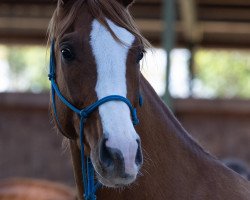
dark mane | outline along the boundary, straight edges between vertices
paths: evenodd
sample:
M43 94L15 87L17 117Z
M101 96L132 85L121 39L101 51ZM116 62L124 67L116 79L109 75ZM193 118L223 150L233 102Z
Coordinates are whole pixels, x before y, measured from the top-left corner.
M81 8L83 4L86 4L92 16L105 26L111 33L116 40L122 43L114 33L109 26L106 20L106 18L111 20L119 26L126 29L138 38L140 42L141 47L145 48L151 47L149 43L140 33L134 21L127 8L125 8L116 0L78 0L74 2L72 6L63 5L62 0L59 0L57 6L50 23L48 31L49 37L49 41L62 35L72 24L76 18L78 12ZM62 11L60 9L63 7Z

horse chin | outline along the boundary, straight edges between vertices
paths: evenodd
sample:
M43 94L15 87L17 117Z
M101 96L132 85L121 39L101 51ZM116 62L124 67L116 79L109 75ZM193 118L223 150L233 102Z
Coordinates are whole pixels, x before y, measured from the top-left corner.
M122 188L126 187L130 185L136 180L136 176L132 176L124 178L116 177L111 178L109 177L106 178L101 175L102 174L97 173L97 177L100 183L105 186L107 187L114 188Z

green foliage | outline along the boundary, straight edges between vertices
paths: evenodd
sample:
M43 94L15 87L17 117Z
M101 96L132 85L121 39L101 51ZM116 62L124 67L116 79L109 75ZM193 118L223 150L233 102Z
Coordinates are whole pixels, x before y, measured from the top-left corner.
M199 97L211 97L230 98L235 97L246 98L250 98L250 52L244 51L209 50L199 50L195 56L195 80L193 85L194 87L194 94ZM40 92L49 89L49 82L47 78L48 70L47 71L48 62L48 58L46 58L46 48L41 46L14 46L8 47L4 46L0 46L0 59L5 59L10 67L9 79L11 80L10 91L27 91Z
M203 91L210 91L213 97L232 98L232 97L249 98L250 96L250 52L237 51L209 50L201 50L196 53L195 59L195 75L197 79L201 82Z
M10 71L12 83L11 87L15 90L17 90L39 92L44 90L48 90L49 84L47 78L47 73L48 75L47 69L46 52L46 48L39 46L14 46L8 48L7 59L9 63L10 67Z

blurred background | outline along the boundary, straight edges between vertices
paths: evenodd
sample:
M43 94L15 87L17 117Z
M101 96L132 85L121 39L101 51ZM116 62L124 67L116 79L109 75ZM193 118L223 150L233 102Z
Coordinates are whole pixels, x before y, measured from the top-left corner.
M233 161L247 168L250 166L250 28L250 0L137 0L130 10L143 35L153 44L154 48L148 49L142 64L142 72L158 93L166 102L183 125L198 142L211 153L222 160ZM0 180L13 177L25 177L46 179L60 182L72 186L74 182L69 152L62 147L62 136L55 130L50 118L48 107L49 102L48 59L48 50L46 46L46 33L48 24L56 4L54 0L0 0Z

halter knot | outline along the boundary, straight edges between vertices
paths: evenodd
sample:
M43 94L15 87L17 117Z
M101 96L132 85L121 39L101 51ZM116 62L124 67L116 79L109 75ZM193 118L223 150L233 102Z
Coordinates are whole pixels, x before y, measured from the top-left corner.
M85 110L81 110L80 112L80 116L84 119L88 118L88 114Z
M133 125L135 126L139 124L139 120L137 116L137 112L135 108L132 110L132 115Z
M50 81L53 80L55 80L55 73L51 73L47 75L49 76L48 77Z

